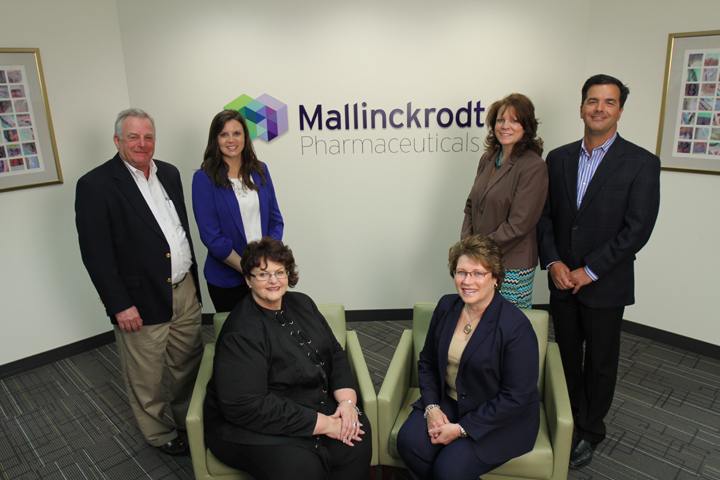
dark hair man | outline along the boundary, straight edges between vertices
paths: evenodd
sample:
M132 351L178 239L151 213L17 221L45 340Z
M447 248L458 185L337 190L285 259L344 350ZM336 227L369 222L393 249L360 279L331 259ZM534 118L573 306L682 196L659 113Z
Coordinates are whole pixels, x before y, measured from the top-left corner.
M550 304L556 340L560 348L576 427L569 465L575 469L590 463L596 445L605 439L606 432L604 418L612 404L618 366L621 324L625 306L634 303L634 258L650 237L658 214L660 195L660 162L657 156L625 140L617 134L617 124L621 117L629 89L616 78L606 75L594 75L583 85L580 115L585 125L583 139L553 150L548 155L549 190L546 204L537 228L541 267L549 271Z

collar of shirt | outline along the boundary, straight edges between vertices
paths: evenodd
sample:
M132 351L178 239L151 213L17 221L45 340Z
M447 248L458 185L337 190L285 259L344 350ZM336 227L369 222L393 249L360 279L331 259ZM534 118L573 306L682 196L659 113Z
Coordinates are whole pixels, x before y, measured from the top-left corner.
M132 166L126 161L121 157L123 162L133 176L134 178L140 176L145 180L145 173L140 170ZM156 176L157 172L157 167L153 160L150 161L150 167L149 176Z
M592 151L594 152L600 149L602 154L600 158L602 158L609 148L614 142L618 135L617 131L603 144ZM591 156L591 153L587 151L585 143L585 139L583 137L581 145L581 156Z

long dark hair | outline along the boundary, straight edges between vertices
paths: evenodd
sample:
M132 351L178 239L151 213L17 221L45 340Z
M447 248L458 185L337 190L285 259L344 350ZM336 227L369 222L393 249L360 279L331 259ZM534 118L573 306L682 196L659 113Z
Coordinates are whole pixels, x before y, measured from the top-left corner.
M208 175L214 185L225 188L230 188L231 184L227 176L227 168L218 144L218 137L227 122L231 120L236 120L241 124L244 132L244 144L241 156L241 174L244 185L253 190L259 190L258 186L254 184L251 175L252 170L256 172L261 176L261 183L266 183L266 179L263 165L258 159L255 153L246 122L242 115L237 110L223 110L214 117L211 123L207 146L204 154L204 158L200 168Z
M486 151L493 153L501 150L502 146L497 138L495 134L495 124L498 117L508 108L512 107L519 122L524 130L524 134L521 140L519 140L512 150L512 156L519 156L529 150L541 155L543 151L543 142L541 138L537 136L538 121L535 115L534 106L528 97L517 93L513 93L498 101L492 104L486 117L486 122L489 132L485 142Z

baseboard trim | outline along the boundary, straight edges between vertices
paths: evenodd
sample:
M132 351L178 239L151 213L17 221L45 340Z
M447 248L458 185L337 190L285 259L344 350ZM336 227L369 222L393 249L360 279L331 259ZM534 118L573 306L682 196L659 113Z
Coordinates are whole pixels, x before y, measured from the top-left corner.
M115 341L114 331L110 331L58 348L9 363L0 366L0 380L21 373L106 345ZM623 319L622 330L627 333L683 349L693 353L720 360L720 345L716 345L644 325ZM412 320L412 309L381 309L379 310L346 310L346 322L388 321ZM213 314L203 314L202 319L203 325L212 325ZM535 309L548 310L548 305L533 305Z
M657 341L673 347L681 348L690 352L706 356L715 359L720 360L720 345L716 345L652 327L640 324L627 320L623 320L622 327L622 331L626 333L645 338L652 341Z
M115 341L114 330L110 331L70 344L12 362L0 366L0 379L2 379L37 368L90 350L104 346Z

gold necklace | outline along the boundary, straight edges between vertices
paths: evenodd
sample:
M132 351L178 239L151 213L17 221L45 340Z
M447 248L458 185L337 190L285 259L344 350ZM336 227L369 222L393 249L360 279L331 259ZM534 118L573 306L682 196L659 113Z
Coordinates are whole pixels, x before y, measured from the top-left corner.
M465 305L465 309L467 313L470 320L467 325L463 328L463 332L468 335L471 333L473 328L472 325L473 320L468 307L466 303ZM476 319L481 317L482 313L476 317Z

